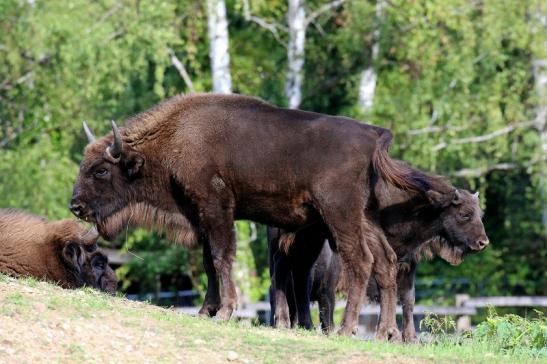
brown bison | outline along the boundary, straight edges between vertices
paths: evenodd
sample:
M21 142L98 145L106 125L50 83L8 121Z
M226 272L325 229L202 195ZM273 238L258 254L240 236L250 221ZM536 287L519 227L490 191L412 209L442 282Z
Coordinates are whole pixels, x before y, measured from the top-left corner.
M77 288L86 285L114 294L117 289L117 279L115 273L107 264L107 257L97 250L97 242L98 234L95 229L87 229L74 220L64 220L53 222L48 222L44 219L24 212L12 209L0 209L0 272L16 276L30 276L55 282L66 288Z
M414 283L415 267L421 256L435 253L454 264L459 263L467 253L483 250L489 243L481 220L482 215L477 194L454 188L441 177L421 175L430 187L425 193L399 189L391 183L387 183L379 170L381 176L371 175L373 193L369 201L368 210L376 212L374 219L381 226L389 243L393 248L401 265L407 268L399 272L398 277L404 316L403 337L406 341L415 341L415 335L412 314L414 303ZM285 289L292 273L299 325L310 327L309 301L310 273L313 265L328 235L319 233L303 235L298 232L295 234L279 235L280 244L284 249L277 251L276 247L275 234L270 239L271 251L278 256L270 257L270 263L274 273L271 285L275 287L275 300L274 323L278 315L284 322L288 319ZM377 336L380 340L389 337L397 340L400 335L395 323L395 315L396 293L393 289L391 275L393 263L387 255L383 246L374 239L369 239L369 246L374 257L373 276L378 285L380 296L381 313ZM333 319L325 318L324 330L328 330ZM334 297L334 288L332 282L328 288L330 297ZM388 137L381 136L378 143L388 143ZM315 247L315 255L310 254L310 247ZM404 168L401 163L392 168ZM334 280L326 274L329 282ZM377 234L381 239L384 235Z
M364 290L372 268L373 258L366 240L377 233L365 209L370 195L369 168L380 168L386 179L400 187L421 190L428 189L419 176L407 168L394 168L386 153L377 153L377 140L380 135L390 134L388 130L341 117L275 107L256 98L234 95L201 94L175 97L130 119L120 131L113 123L113 133L97 140L87 130L90 142L85 149L70 207L76 216L96 224L100 234L107 238L115 236L127 220L141 219L130 212L139 203L147 213L148 225L162 226L176 236L186 236L178 231L182 214L192 227L204 247L204 261L211 285L218 275L222 284L221 301L208 290L206 305L220 319L229 319L236 305L236 290L231 275L236 245L233 228L234 219L247 219L297 232L314 224L323 224L328 229L349 277L350 288L341 333L350 334L355 330Z

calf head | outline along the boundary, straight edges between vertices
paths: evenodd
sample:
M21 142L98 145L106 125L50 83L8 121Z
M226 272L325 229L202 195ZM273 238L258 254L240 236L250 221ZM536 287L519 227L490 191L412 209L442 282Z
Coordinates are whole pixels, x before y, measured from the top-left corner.
M132 147L132 143L124 141L115 123L112 121L112 134L96 140L84 122L84 127L89 143L85 148L84 155L69 207L76 216L86 221L96 224L99 233L108 240L112 239L129 225L143 227L167 232L167 237L174 242L189 246L195 245L198 241L196 230L181 212L173 196L170 176L163 172L159 162L151 159L145 160L145 155Z
M117 287L117 278L115 273L108 265L108 257L98 250L97 244L98 234L95 228L90 229L86 229L74 220L64 220L50 224L50 238L53 238L59 249L59 257L64 267L69 273L76 287L89 286L112 294L116 293Z
M426 196L435 208L435 213L439 214L438 218L441 238L444 240L443 244L450 246L450 249L444 249L444 254L450 253L446 260L455 262L461 259L466 254L483 250L489 243L481 218L483 214L480 208L479 203L478 193L472 194L465 190L455 189L447 193L443 193L432 190L427 191Z

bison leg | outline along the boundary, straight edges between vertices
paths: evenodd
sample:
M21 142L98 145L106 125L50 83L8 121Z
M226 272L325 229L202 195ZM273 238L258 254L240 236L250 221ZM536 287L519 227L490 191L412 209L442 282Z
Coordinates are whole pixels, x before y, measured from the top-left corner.
M388 340L396 342L401 341L401 335L396 323L397 284L397 264L396 255L386 239L382 230L374 227L375 235L368 240L370 248L374 257L373 273L379 288L380 298L380 314L376 337L377 340Z
M403 338L404 342L411 343L417 342L417 339L413 317L413 313L415 301L415 285L416 263L411 261L409 271L403 271L401 269L398 273L398 287L400 298L402 303L403 317Z
M325 284L321 289L319 293L318 305L319 307L319 314L321 325L322 330L326 335L334 330L334 323L333 319L335 304L335 288L333 285L332 287Z
M303 230L299 231L296 235L295 240L290 252L294 286L298 316L298 322L299 326L309 330L313 328L310 309L310 299L312 282L311 271L320 254L327 236L327 228L322 224L320 225L313 225Z
M214 317L221 306L218 277L218 276L214 266L210 248L208 241L203 241L203 261L204 269L206 273L208 281L207 290L203 304L199 312L199 316L210 317Z
M339 208L331 210L323 210L322 214L330 230L340 256L343 268L347 272L348 290L348 298L341 326L338 332L341 335L351 335L356 334L359 314L363 303L366 283L368 282L372 268L373 256L365 240L367 230L368 226L362 212L362 208L352 208L353 203L349 202Z
M221 306L215 316L216 320L229 320L237 305L237 295L234 281L231 276L236 247L235 241L233 213L231 209L222 207L229 205L225 203L220 203L216 205L209 204L208 207L200 211L200 222L205 230L209 243L214 268L219 277L222 285L221 300Z
M274 307L271 308L274 312L273 321L273 327L287 328L291 327L289 299L294 307L294 294L287 290L293 290L292 282L291 281L290 262L287 256L281 251L278 250L274 258L274 274L273 278L274 296Z

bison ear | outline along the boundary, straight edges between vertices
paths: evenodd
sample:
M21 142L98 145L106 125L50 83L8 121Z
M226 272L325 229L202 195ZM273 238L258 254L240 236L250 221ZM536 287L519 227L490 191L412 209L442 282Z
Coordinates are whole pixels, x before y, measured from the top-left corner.
M74 243L68 243L62 250L61 256L64 261L72 270L79 273L84 262L84 254L81 248L78 244Z
M124 162L126 167L128 177L133 177L137 175L141 172L145 160L143 156L138 153L132 152L125 158Z
M426 193L427 198L431 204L435 206L439 206L439 207L443 205L443 199L444 201L443 194L434 190L428 190Z

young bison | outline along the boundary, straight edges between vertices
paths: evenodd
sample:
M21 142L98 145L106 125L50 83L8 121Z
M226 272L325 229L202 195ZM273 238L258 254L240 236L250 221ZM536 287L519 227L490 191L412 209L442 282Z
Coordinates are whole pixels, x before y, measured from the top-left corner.
M30 276L56 282L65 288L77 288L86 285L114 294L117 288L117 279L115 273L107 264L107 257L98 250L96 242L98 237L96 230L88 230L74 220L64 220L53 222L48 222L44 219L21 211L10 209L0 209L0 272L16 276Z
M230 319L236 304L236 289L231 275L236 246L233 225L234 219L246 219L296 232L315 224L327 226L350 278L348 300L340 333L351 334L356 328L364 290L372 268L372 258L367 239L377 234L365 209L370 191L369 168L381 167L384 174L399 187L418 190L427 189L418 176L409 175L407 170L391 169L388 155L376 153L378 136L390 134L388 130L341 117L275 107L259 99L237 95L202 94L175 97L129 120L124 128L118 129L113 123L113 133L96 140L87 129L90 142L86 147L71 201L71 210L77 217L96 224L100 234L106 238L115 236L133 217L127 211L140 204L149 212L149 225L163 226L168 230L178 230L182 214L189 221L204 247L204 263L210 284L220 278L222 295L206 294L206 305L210 313L223 320ZM397 257L392 253L394 265Z
M436 249L454 263L461 261L466 254L484 249L489 244L481 219L482 215L477 194L472 194L467 191L454 188L441 178L424 174L420 175L432 189L422 192L407 191L394 187L394 183L389 183L382 173L382 166L377 167L370 179L372 192L368 208L376 213L373 220L381 226L389 243L399 259L409 271L407 275L399 275L399 292L403 292L404 318L403 338L407 341L415 341L414 325L412 323L412 313L414 302L414 282L415 266L420 255L427 250ZM274 324L279 320L285 325L288 318L285 288L291 273L293 282L299 324L305 327L311 327L309 303L310 271L328 235L320 232L319 226L315 234L286 234L289 238L281 236L279 245L284 246L275 258L270 259L274 271L272 282L275 292L275 301ZM377 239L369 239L369 246L374 257L373 275L379 286L381 313L376 337L380 339L391 337L396 340L400 337L395 321L396 287L389 279L392 263L383 246ZM392 168L405 168L401 163L392 161ZM388 139L381 136L378 143L389 143ZM434 239L429 248L423 244ZM311 247L315 247L315 255L310 254ZM302 251L302 246L306 246L306 253ZM379 179L375 174L377 170L380 174ZM381 239L385 235L377 234ZM275 247L269 250L275 253Z

